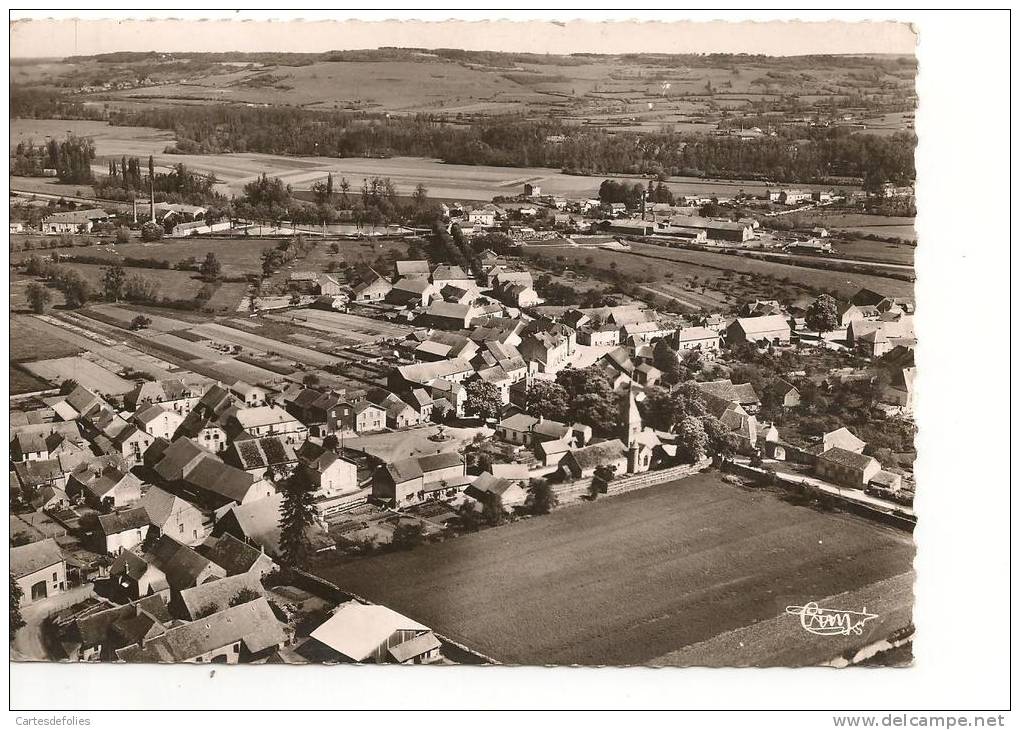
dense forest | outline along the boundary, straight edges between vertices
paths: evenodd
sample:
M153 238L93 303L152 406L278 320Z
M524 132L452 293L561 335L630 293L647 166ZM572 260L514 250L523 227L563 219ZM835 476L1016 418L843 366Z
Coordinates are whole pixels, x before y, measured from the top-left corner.
M573 174L644 174L830 183L860 180L870 189L885 183L908 184L913 181L915 136L910 132L884 136L853 134L846 130L798 128L785 130L782 136L745 140L668 132L636 134L568 127L555 120L529 120L504 116L467 125L451 125L425 114L403 117L337 112L319 112L287 108L252 108L221 105L217 106L160 108L112 112L111 124L155 127L174 130L178 142L169 151L187 154L237 152L350 157L426 156L457 164L557 168Z

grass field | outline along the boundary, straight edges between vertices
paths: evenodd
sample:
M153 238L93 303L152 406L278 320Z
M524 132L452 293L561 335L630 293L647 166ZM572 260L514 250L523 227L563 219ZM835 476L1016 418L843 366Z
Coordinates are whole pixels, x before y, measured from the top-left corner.
M395 553L319 566L317 572L341 587L397 610L474 649L505 663L642 665L727 632L782 616L786 606L859 590L910 571L914 550L910 536L857 518L790 505L773 494L726 484L715 472L587 504L563 508L545 516L422 547L410 553ZM796 656L816 656L818 637L794 631L787 648Z
M864 239L854 239L849 241L841 241L834 243L833 248L837 255L858 258L865 260L902 264L913 265L917 248L913 245L875 241Z
M66 379L72 379L94 392L105 395L120 395L128 392L134 388L134 383L124 379L98 364L80 357L61 358L35 361L22 365L26 370L56 387Z

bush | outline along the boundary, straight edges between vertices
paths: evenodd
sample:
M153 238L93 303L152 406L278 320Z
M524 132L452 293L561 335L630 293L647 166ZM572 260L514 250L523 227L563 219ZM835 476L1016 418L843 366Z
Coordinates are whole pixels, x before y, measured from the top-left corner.
M143 225L141 229L141 240L144 242L152 242L161 240L163 236L164 232L162 227L156 223L150 222Z

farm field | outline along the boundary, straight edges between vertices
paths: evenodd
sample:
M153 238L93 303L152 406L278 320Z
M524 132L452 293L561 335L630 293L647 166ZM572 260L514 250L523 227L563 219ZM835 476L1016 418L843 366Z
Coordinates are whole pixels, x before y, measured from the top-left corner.
M53 336L52 327L31 316L19 315L10 315L9 320L9 343L10 347L9 360L14 361L25 361L76 356L86 348Z
M786 606L859 590L910 571L914 550L910 536L851 516L790 505L771 493L749 490L723 482L718 474L710 473L586 504L566 507L546 515L419 548L409 553L394 553L317 567L318 573L345 589L390 607L502 663L609 665L677 663L658 659L728 632L782 616ZM817 638L805 632L793 632L786 647L796 663L817 663Z
M96 363L81 357L69 357L28 362L21 366L34 375L56 386L67 379L72 379L87 388L103 395L121 395L133 389L135 385L132 381L126 380Z
M816 216L810 216L812 220L818 219L812 225L821 225L832 231L845 232L860 235L875 235L901 238L905 240L916 241L917 235L914 218L871 215L855 213L832 213Z
M600 184L608 177L623 179L627 175L574 176L550 168L479 166L446 164L432 158L398 157L382 159L315 157L288 157L257 153L210 154L168 154L163 151L170 142L169 133L149 128L116 127L93 121L12 119L11 145L22 139L42 140L46 134L62 136L67 129L84 136L94 136L97 150L96 172L104 172L106 160L124 155L153 156L157 167L166 168L182 162L191 170L215 175L220 182L219 189L227 195L240 195L244 186L263 173L279 177L296 190L306 190L332 172L335 178L347 177L356 190L362 179L375 176L390 177L399 195L410 195L419 182L428 187L430 198L450 201L483 200L521 193L525 182L538 183L546 194L585 198L596 195ZM702 179L690 177L671 177L665 182L675 195L732 195L741 191L763 194L768 186L762 182Z
M836 255L897 264L914 265L916 249L915 245L882 242L865 239L854 239L847 241L840 241L834 242L833 247Z
M289 310L286 314L270 314L265 317L273 321L289 323L339 336L354 343L374 342L386 338L404 338L412 328L404 325L393 324L351 314L312 309Z

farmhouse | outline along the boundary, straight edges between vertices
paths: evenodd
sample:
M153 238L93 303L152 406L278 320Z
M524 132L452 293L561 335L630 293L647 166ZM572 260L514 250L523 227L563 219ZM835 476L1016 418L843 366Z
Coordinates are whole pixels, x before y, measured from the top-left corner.
M59 547L54 539L48 538L43 540L11 548L9 552L10 572L20 588L22 593L20 604L23 606L63 592L67 588L66 563Z
M65 234L90 233L96 223L109 220L109 214L100 209L88 209L51 214L42 220L41 227L43 232L49 234Z
M117 555L124 551L133 549L143 543L147 536L150 525L146 509L138 507L124 511L98 515L99 526L98 535L102 550L109 555Z
M151 486L137 506L145 510L151 529L158 536L167 535L184 544L193 546L201 543L209 532L205 514L189 502L156 486Z
M123 471L114 466L96 467L76 470L68 479L65 491L70 499L75 500L80 498L93 509L115 509L137 502L141 497L141 480L129 471Z
M440 453L434 455L398 460L378 469L373 480L373 498L391 506L398 507L423 501L432 495L451 496L465 486L466 465L457 453Z
M468 360L461 358L450 359L397 367L389 376L389 386L391 391L398 392L428 385L434 380L441 378L456 383L462 382L474 372L474 368Z
M355 284L352 290L354 301L361 302L381 301L387 296L392 287L389 281L374 271L370 271L369 276L361 281Z
M394 272L393 281L395 282L404 278L423 278L428 279L430 275L430 271L429 262L425 260L401 260L394 263Z
M442 301L433 301L424 314L426 321L434 326L452 330L468 329L474 319L480 315L482 311L470 304L455 304Z
M849 487L861 489L881 470L881 466L877 460L872 457L837 447L833 447L822 453L818 458L815 465L815 473L820 477L829 481Z
M245 543L230 534L226 533L218 537L211 545L204 548L203 553L207 558L224 569L228 576L246 574L256 576L260 579L274 570L276 566L272 559L261 550Z
M396 305L415 306L422 306L427 307L436 296L438 292L436 287L425 278L402 278L395 283L386 295L386 300Z
M616 468L614 474L621 475L627 472L628 456L627 448L618 438L575 449L567 452L559 462L559 470L565 478L574 480L592 477L598 468L604 466Z
M289 443L299 443L304 441L308 433L308 427L281 407L274 405L249 408L243 408L236 411L228 423L228 434L233 438L253 438L276 435L284 436Z
M233 664L265 658L288 643L289 638L284 626L277 620L265 597L227 609L200 620L167 630L164 634L144 643L131 645L115 651L119 661L151 663L162 662L222 663Z
M714 351L719 349L721 341L719 333L705 327L688 327L678 329L675 334L676 350L687 350L696 349L706 351Z
M735 319L726 329L726 341L731 344L738 344L743 342L754 343L782 344L789 343L791 336L791 329L786 318L781 315L766 316Z

